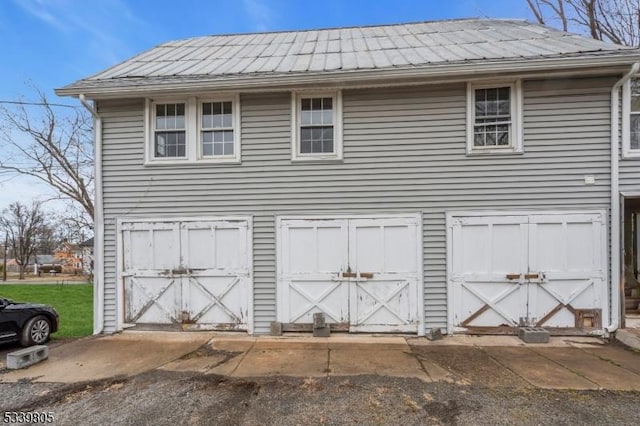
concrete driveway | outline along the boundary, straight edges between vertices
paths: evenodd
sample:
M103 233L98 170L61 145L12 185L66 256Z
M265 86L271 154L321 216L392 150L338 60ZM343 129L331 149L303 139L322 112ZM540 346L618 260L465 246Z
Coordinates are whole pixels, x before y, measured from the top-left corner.
M119 377L133 376L154 369L195 351L212 339L213 333L198 332L192 333L125 332L120 334L81 339L60 344L55 341L50 346L49 359L25 369L17 370L5 370L6 355L3 359L0 368L0 382L15 382L21 380L29 380L35 382L62 383L74 383Z
M387 377L417 378L425 382L445 382L466 385L480 384L484 386L514 388L640 390L640 354L616 345L606 344L595 338L552 338L550 344L525 344L513 336L456 336L433 342L420 338L388 336L333 335L329 338L315 338L304 336L271 337L267 336L253 337L242 334L203 332L125 332L121 334L77 340L51 347L49 360L23 370L8 371L0 363L0 382L9 383L24 381L51 383L77 383L117 377L130 377L147 371L194 372L204 375L218 375L234 377L294 376L301 377L317 377L375 375Z

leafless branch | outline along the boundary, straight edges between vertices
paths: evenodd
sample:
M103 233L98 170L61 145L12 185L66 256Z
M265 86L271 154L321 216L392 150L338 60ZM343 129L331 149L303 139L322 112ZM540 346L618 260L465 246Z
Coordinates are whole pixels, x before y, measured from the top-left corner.
M558 27L565 31L571 30L577 32L584 33L595 39L624 45L635 46L640 45L640 0L526 0L528 6L537 22L545 25L551 22L558 22Z
M7 148L5 152L10 154L0 158L0 173L7 175L24 175L33 177L49 185L63 199L67 199L79 205L91 220L94 215L93 192L93 164L92 119L83 109L72 109L65 114L55 112L44 93L38 90L39 102L16 102L11 109L5 106L0 106L0 136ZM35 111L26 107L34 103L39 106Z

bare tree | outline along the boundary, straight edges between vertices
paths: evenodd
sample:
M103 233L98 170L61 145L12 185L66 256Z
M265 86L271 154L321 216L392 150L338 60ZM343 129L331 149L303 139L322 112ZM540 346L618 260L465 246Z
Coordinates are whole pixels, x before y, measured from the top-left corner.
M46 255L53 254L59 246L63 240L63 238L60 234L59 227L52 223L46 223L41 226L40 232L38 234L38 239L36 251L36 254L42 254Z
M83 108L70 108L63 111L54 111L55 104L50 103L44 93L38 90L39 100L33 108L30 103L16 102L12 108L0 107L0 137L5 144L0 162L0 174L9 177L17 175L25 175L33 177L45 183L54 189L60 199L69 200L73 204L80 207L83 214L83 225L91 227L94 215L93 192L93 164L92 119Z
M39 236L45 224L45 217L41 209L41 203L37 202L33 202L30 207L18 202L14 202L6 209L5 209L0 217L0 227L6 234L8 243L19 266L19 279L24 279L25 270L29 262L36 253L38 246Z
M584 33L595 39L623 45L640 46L640 0L526 0L529 7L535 18L540 24L556 26L565 31L571 30Z

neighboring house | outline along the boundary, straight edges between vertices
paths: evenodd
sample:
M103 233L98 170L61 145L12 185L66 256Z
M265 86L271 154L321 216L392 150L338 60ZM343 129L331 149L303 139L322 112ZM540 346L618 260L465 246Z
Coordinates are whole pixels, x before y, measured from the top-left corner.
M43 271L48 272L53 271L57 272L61 272L64 262L54 254L55 255L36 255L35 257L28 266L31 272L35 274L40 273Z
M60 246L57 251L54 252L54 256L58 258L62 266L62 272L72 274L82 272L83 268L83 249L81 245L72 243L65 241Z
M540 325L558 333L607 334L620 326L621 193L626 205L640 195L640 131L628 79L638 70L640 51L517 20L468 19L367 27L201 37L164 43L109 69L57 90L58 95L77 96L96 116L97 171L95 331L111 333L135 323L183 323L186 327L246 330L250 333L269 333L271 322L282 322L285 329L308 329L314 312L323 312L334 328L353 331L422 333L437 326L452 332L513 332L519 324Z
M53 268L62 266L62 262L59 258L54 255L38 255L30 258L26 268L27 273L37 274L42 266ZM20 266L16 259L7 259L7 272L19 272Z
M12 259L7 259L6 263L7 271L8 272L19 272L20 265L18 263L15 258L10 258Z

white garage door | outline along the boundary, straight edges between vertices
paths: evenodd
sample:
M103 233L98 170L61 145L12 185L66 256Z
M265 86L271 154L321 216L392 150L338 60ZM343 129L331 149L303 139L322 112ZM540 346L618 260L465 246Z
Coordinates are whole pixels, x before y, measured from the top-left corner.
M313 323L313 313L321 312L325 314L327 322L355 332L421 332L422 314L420 220L418 216L404 217L329 219L279 219L278 252L279 269L278 273L279 321L289 324L304 324Z
M121 223L123 262L122 271L125 299L125 322L130 323L164 324L181 323L193 328L233 330L247 330L250 324L252 294L250 221L246 219L223 220L161 221L134 221Z
M449 322L450 330L483 332L508 331L520 325L530 325L548 328L553 332L589 332L600 329L607 314L606 217L603 213L559 213L502 215L504 214L470 213L452 214L448 216L448 248Z

